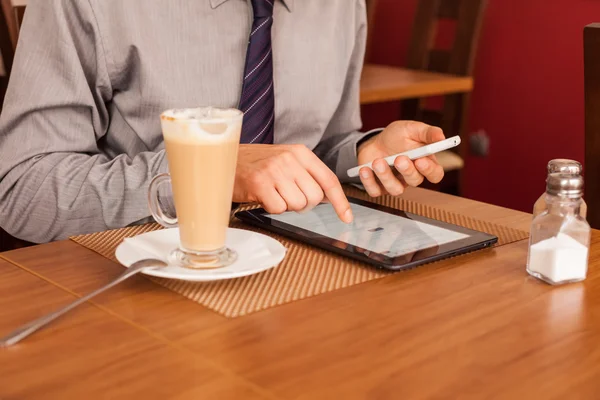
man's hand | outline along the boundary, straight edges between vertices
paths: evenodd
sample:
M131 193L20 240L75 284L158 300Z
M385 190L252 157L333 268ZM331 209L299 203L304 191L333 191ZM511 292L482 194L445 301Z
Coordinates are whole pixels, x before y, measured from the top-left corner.
M238 159L233 198L233 202L258 202L270 213L278 214L287 211L307 211L313 208L325 199L331 203L340 219L348 224L354 220L350 206L337 177L316 155L305 146L301 145L244 145L240 145Z
M434 155L413 161L404 156L396 158L393 169L382 158L446 139L441 129L418 122L412 121L398 121L391 124L381 133L369 139L359 146L358 153L358 165L366 164L373 161L373 170L366 168L360 169L360 178L363 185L370 196L377 197L387 193L394 195L401 195L407 186L419 186L426 178L433 183L437 183L441 181L444 175L444 171L437 161Z

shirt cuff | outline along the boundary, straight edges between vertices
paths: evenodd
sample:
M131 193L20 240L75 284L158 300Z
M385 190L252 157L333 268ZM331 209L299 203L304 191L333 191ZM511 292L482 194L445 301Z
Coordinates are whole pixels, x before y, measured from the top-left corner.
M340 148L336 166L336 174L342 183L347 183L356 184L361 182L359 177L351 178L348 176L347 171L352 168L358 166L358 148L361 143L370 138L382 132L385 128L377 128L361 135L357 135L355 139L350 141Z

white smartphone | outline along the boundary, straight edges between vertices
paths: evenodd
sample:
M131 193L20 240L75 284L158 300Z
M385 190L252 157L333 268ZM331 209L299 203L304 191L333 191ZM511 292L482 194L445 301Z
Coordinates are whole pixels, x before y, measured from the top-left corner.
M450 149L457 146L462 142L459 136L455 136L450 138L415 149L394 155L385 158L384 160L391 166L393 166L395 159L399 156L407 156L410 160L414 160L428 156L443 151ZM358 177L360 169L367 167L372 169L372 163L369 163L352 168L347 171L348 177Z

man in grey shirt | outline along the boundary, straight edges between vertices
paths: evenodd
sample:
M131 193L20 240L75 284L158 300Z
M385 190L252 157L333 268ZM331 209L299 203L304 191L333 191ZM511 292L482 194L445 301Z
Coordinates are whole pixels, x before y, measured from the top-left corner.
M360 133L359 85L366 40L365 0L30 0L21 33L11 79L0 122L0 226L17 238L40 243L79 234L127 226L147 219L146 191L152 177L168 170L158 115L166 109L201 106L238 107L246 78L258 70L265 81L248 85L260 113L272 135L268 142L241 144L234 193L235 202L258 201L270 212L311 209L325 198L331 201L341 219L349 223L353 217L339 182L352 182L346 175L347 168L375 160L374 170L362 169L360 180L370 195L401 194L406 186L419 186L425 178L438 183L444 174L434 157L413 161L398 157L394 171L380 158L445 138L440 129L415 122L396 121L378 134ZM253 51L257 57L252 66Z

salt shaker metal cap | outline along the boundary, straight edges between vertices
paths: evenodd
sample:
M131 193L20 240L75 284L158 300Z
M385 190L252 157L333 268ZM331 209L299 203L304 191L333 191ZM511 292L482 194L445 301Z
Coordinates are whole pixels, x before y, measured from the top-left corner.
M568 159L553 159L548 163L547 168L548 174L555 173L565 173L577 175L581 175L583 170L581 163L577 161Z
M550 194L568 198L579 198L583 196L584 181L582 176L565 173L552 173L548 175L547 182L547 192Z

